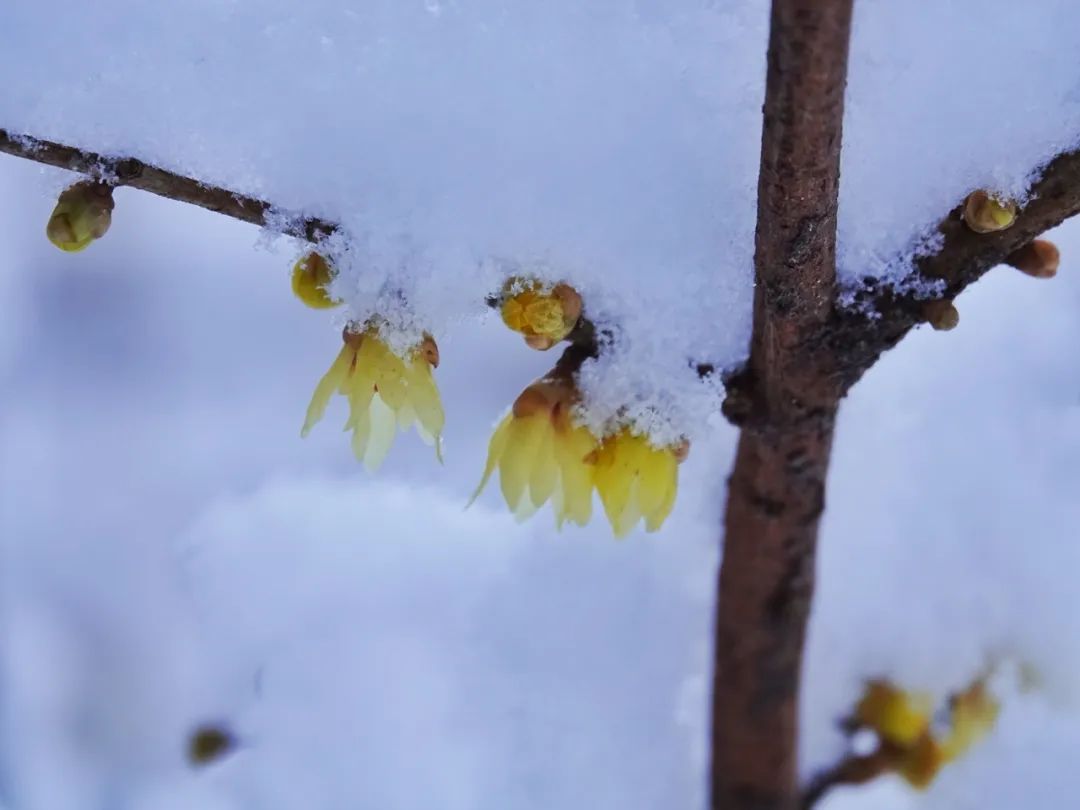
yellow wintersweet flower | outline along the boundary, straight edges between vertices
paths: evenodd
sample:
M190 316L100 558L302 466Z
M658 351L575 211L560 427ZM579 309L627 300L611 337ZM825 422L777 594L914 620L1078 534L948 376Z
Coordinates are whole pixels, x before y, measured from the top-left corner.
M46 230L47 237L55 246L67 252L77 252L83 250L93 241L104 236L111 224L111 215L114 205L111 187L103 183L91 181L84 181L71 186L61 193L48 222Z
M315 309L324 309L338 306L341 302L330 297L326 289L335 274L329 262L317 252L309 252L295 263L292 272L292 289L295 296L308 306Z
M915 788L921 790L929 786L943 767L963 755L992 729L998 715L998 702L987 692L983 679L978 679L962 692L951 697L948 728L937 734L932 727L933 702L929 695L904 691L885 681L870 681L856 709L853 719L856 726L873 730L880 739L881 751L886 755L887 769L893 771Z
M590 520L592 508L593 468L591 460L599 444L588 428L573 424L571 412L579 397L572 381L556 378L547 378L531 384L517 399L510 412L498 425L491 439L484 475L472 499L477 498L497 468L499 472L502 493L507 504L520 521L529 516L551 499L558 527L568 520L582 527Z
M436 455L441 460L441 434L444 424L444 414L432 371L439 363L438 349L434 340L428 335L403 358L394 353L380 337L376 327L369 326L360 332L348 326L343 333L344 345L337 358L317 386L308 409L302 432L304 437L321 418L335 390L348 399L350 413L344 429L352 431L352 447L355 455L372 472L384 461L397 428L405 430L414 425L422 439L436 447Z
M524 282L518 279L510 279L505 287L501 310L502 319L508 327L524 335L527 344L534 349L547 350L568 336L577 324L582 312L582 301L580 295L569 285L561 283L549 288L537 281Z
M678 465L686 456L690 445L686 442L664 447L656 447L644 436L623 429L603 439L593 459L595 483L607 516L617 537L623 537L644 517L647 532L654 532L659 529L672 510L676 499L678 479Z
M860 726L873 730L882 739L892 744L903 747L914 745L929 729L933 711L933 698L928 694L916 692L906 692L885 681L875 680L868 683L853 717Z

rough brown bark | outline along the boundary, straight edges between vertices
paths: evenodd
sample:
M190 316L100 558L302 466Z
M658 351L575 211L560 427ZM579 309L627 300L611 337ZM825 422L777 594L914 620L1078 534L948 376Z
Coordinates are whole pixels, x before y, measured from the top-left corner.
M793 810L797 805L797 702L802 650L813 585L814 553L840 389L835 379L808 362L809 341L829 318L835 296L835 244L842 117L852 0L773 0L771 19L756 232L754 321L749 361L742 377L743 408L754 417L743 429L728 487L722 566L719 574L712 717L711 807L715 810Z
M15 135L0 128L0 152L92 176L105 176L112 185L133 187L164 197L191 204L260 226L266 225L266 215L274 207L268 202L220 188L206 185L190 178L160 168L130 157L110 157L34 137ZM285 228L288 234L314 242L335 230L334 224L315 218L298 219Z

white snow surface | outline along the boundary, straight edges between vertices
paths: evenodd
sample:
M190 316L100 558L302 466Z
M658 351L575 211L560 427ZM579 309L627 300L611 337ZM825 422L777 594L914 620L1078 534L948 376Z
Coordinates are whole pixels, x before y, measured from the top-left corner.
M720 394L692 370L699 361L726 368L744 358L749 330L756 188L769 6L762 0L551 0L541 4L511 0L285 0L61 3L9 0L0 7L0 67L7 78L0 99L0 126L117 155L132 155L203 180L274 201L286 215L316 215L341 223L347 233L336 290L358 320L379 312L403 344L425 329L441 338L460 321L483 313L483 299L511 271L570 281L584 293L588 315L615 334L610 348L583 376L590 425L631 420L660 440L699 433ZM844 277L900 279L937 220L975 186L1021 195L1039 166L1080 139L1080 59L1074 46L1080 8L1071 0L963 0L911 3L859 0L853 37L841 191L840 254Z

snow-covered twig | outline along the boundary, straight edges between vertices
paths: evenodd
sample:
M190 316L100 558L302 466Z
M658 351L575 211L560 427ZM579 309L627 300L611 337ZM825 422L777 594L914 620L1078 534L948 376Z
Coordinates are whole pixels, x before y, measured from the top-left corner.
M132 157L107 156L23 134L14 134L0 128L0 152L103 179L111 185L128 186L181 202L192 204L260 227L267 225L267 217L277 210L271 203L222 188L204 184L191 178L154 166ZM335 224L315 218L300 219L286 228L289 235L315 242L336 230Z

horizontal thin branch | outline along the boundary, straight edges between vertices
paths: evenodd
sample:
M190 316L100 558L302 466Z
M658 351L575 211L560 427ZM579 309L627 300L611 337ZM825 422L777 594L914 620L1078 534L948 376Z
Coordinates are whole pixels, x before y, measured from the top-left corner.
M15 135L0 128L0 152L27 159L43 164L93 176L103 176L111 185L128 186L181 202L195 205L258 226L267 225L267 214L275 209L271 203L226 189L205 184L188 177L171 172L130 157L111 157L33 137ZM335 231L337 225L317 218L302 218L286 226L285 230L289 235L315 242Z
M1007 257L1051 228L1080 213L1080 154L1079 150L1058 156L1047 165L1029 193L1031 198L1019 213L1013 226L1005 230L986 234L975 233L964 224L961 217L962 203L949 213L939 227L943 247L936 253L920 259L915 266L924 279L944 283L942 298L952 299L994 267L1006 262ZM843 389L848 390L889 349L896 345L913 327L926 320L922 310L926 302L912 294L898 295L883 286L871 286L859 297L878 317L868 318L856 311L836 309L821 336L836 364L833 371L840 376Z

